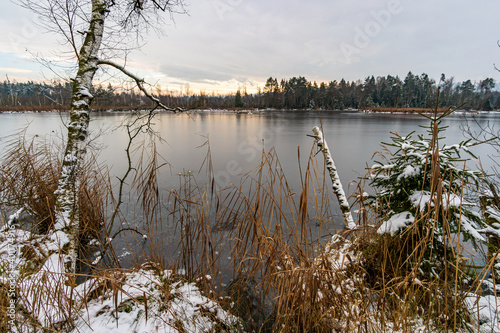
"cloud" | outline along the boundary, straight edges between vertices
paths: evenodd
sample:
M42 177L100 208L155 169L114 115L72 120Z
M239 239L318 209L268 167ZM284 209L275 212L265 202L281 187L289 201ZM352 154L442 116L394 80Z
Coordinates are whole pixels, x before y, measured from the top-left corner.
M500 52L495 43L500 37L497 27L498 1L492 0L479 3L462 0L423 1L401 0L362 0L349 2L336 0L317 0L307 3L297 0L189 0L189 15L175 15L175 23L165 27L166 36L158 37L150 35L148 44L129 58L139 70L159 73L160 84L181 82L208 89L218 88L222 83L238 85L265 81L268 77L287 78L300 75L318 81L362 79L369 75L405 75L410 70L416 73L425 72L435 78L443 72L460 80L482 76L485 72L490 73L493 63L500 63ZM53 37L39 33L33 39L34 32L26 22L31 13L8 5L0 16L0 25L7 37L16 36L15 42L8 38L0 42L0 50L22 54L26 46L36 54L39 50L46 56L60 47ZM359 50L348 64L341 48L342 43L356 46ZM386 18L383 14L398 2L402 10ZM37 69L3 61L0 65L5 68ZM358 31L369 32L369 42L363 43ZM18 25L11 24L12 17L16 17Z
M215 68L211 70L193 65L193 66L177 64L170 64L166 65L160 65L160 72L166 76L192 82L196 82L223 81L231 80L233 76L216 69Z
M34 71L25 69L17 68L0 68L0 72L13 73L31 73Z

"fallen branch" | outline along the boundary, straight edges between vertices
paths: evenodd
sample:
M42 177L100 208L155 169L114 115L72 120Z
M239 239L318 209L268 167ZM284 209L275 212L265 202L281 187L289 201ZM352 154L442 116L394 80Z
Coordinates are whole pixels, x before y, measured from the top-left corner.
M333 184L332 187L334 192L337 197L344 220L346 228L351 230L356 228L357 226L352 217L347 197L343 189L335 164L330 152L327 144L320 129L317 127L313 128L314 137L317 143L319 148L322 150L327 168L329 172Z

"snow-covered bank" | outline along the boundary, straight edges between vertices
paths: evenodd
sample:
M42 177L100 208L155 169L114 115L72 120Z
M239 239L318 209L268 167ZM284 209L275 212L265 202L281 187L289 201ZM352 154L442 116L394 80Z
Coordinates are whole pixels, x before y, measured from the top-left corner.
M103 271L78 286L73 285L64 272L64 256L59 255L58 246L64 246L65 241L54 234L42 236L14 228L5 228L0 234L0 255L2 266L0 281L2 287L9 286L12 272L15 277L15 292L11 295L16 307L10 320L10 332L42 332L44 328L56 329L60 332L211 332L244 332L241 320L227 311L215 300L204 295L197 286L197 281L187 281L182 275L160 268L158 264L148 263L137 269L127 270L118 269ZM489 286L487 294L481 295L469 293L466 301L475 321L473 332L500 332L500 322L498 306L499 298L495 297L493 286ZM331 270L338 276L349 276L352 266L360 264L363 259L350 242L337 235L327 245L325 254ZM362 276L358 275L337 281L322 280L322 284L339 291L350 290L349 299L364 292L356 288L362 283ZM407 332L388 322L379 322L380 314L373 312L371 320L374 326L390 328L394 332ZM346 318L345 322L337 323L349 332L357 332L355 318ZM414 321L414 332L430 332L417 317ZM230 311L232 301L223 298ZM289 267L285 269L292 271L297 268ZM200 280L211 278L203 275ZM330 309L324 309L325 313L329 313ZM321 259L316 264L321 265Z
M0 285L8 290L9 304L13 304L12 309L8 314L8 322L9 332L41 332L45 329L55 329L62 332L212 332L216 330L228 332L241 331L241 324L239 320L221 307L216 301L204 296L195 283L187 281L184 277L169 270L163 270L154 264L145 264L140 269L126 270L106 270L76 287L65 272L64 265L67 258L58 251L66 243L55 233L49 236L40 236L15 228L6 228L0 235L0 256L2 264L1 268Z
M188 332L238 331L240 327L238 318L223 310L217 302L206 297L201 293L195 283L184 281L182 276L177 276L171 271L166 270L162 271L147 265L140 269L126 272L116 271L108 278L98 278L89 280L75 289L77 293L86 295L94 293L99 296L89 301L79 313L79 317L75 322L75 332Z

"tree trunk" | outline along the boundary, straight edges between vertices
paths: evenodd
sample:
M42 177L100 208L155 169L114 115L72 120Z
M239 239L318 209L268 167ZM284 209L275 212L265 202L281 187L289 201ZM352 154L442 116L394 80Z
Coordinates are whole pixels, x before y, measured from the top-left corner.
M68 251L71 257L70 271L74 273L76 269L78 231L79 227L78 196L80 184L79 173L86 153L89 119L89 106L93 97L90 93L93 78L98 68L98 52L101 44L104 28L104 22L107 9L105 0L92 0L92 13L86 37L80 51L78 62L78 71L74 80L67 143L57 190L56 191L56 203L55 210L56 216L55 231L65 231L69 237L70 242Z
M314 136L320 149L321 149L324 155L325 162L331 178L333 184L332 185L333 190L338 199L341 211L343 215L346 228L351 230L356 228L357 226L353 219L348 202L347 197L344 191L333 159L330 152L327 144L320 129L318 127L314 127L313 130Z

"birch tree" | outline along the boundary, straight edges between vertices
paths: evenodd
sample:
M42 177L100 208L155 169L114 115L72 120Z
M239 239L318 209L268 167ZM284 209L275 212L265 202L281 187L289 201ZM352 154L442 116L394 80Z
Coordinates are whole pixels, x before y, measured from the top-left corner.
M332 188L339 202L340 207L344 220L345 225L347 229L352 230L356 228L357 226L353 219L348 201L341 182L333 159L326 141L324 138L323 133L316 125L313 129L313 134L318 146L323 153L325 161L326 166L332 181Z
M85 156L88 137L90 115L89 110L93 97L90 91L95 74L102 66L110 66L133 80L138 88L155 103L157 108L170 109L153 96L147 92L144 81L129 71L115 59L125 60L131 49L138 46L142 36L152 30L160 31L164 20L163 13L171 16L176 13L185 13L184 0L18 0L20 5L30 10L39 16L44 29L59 36L67 51L60 53L65 61L69 60L74 61L76 73L73 78L73 86L68 134L56 196L55 214L56 212L55 230L65 232L70 239L68 252L71 258L70 271L75 273L78 229L79 229L78 208L79 171Z

